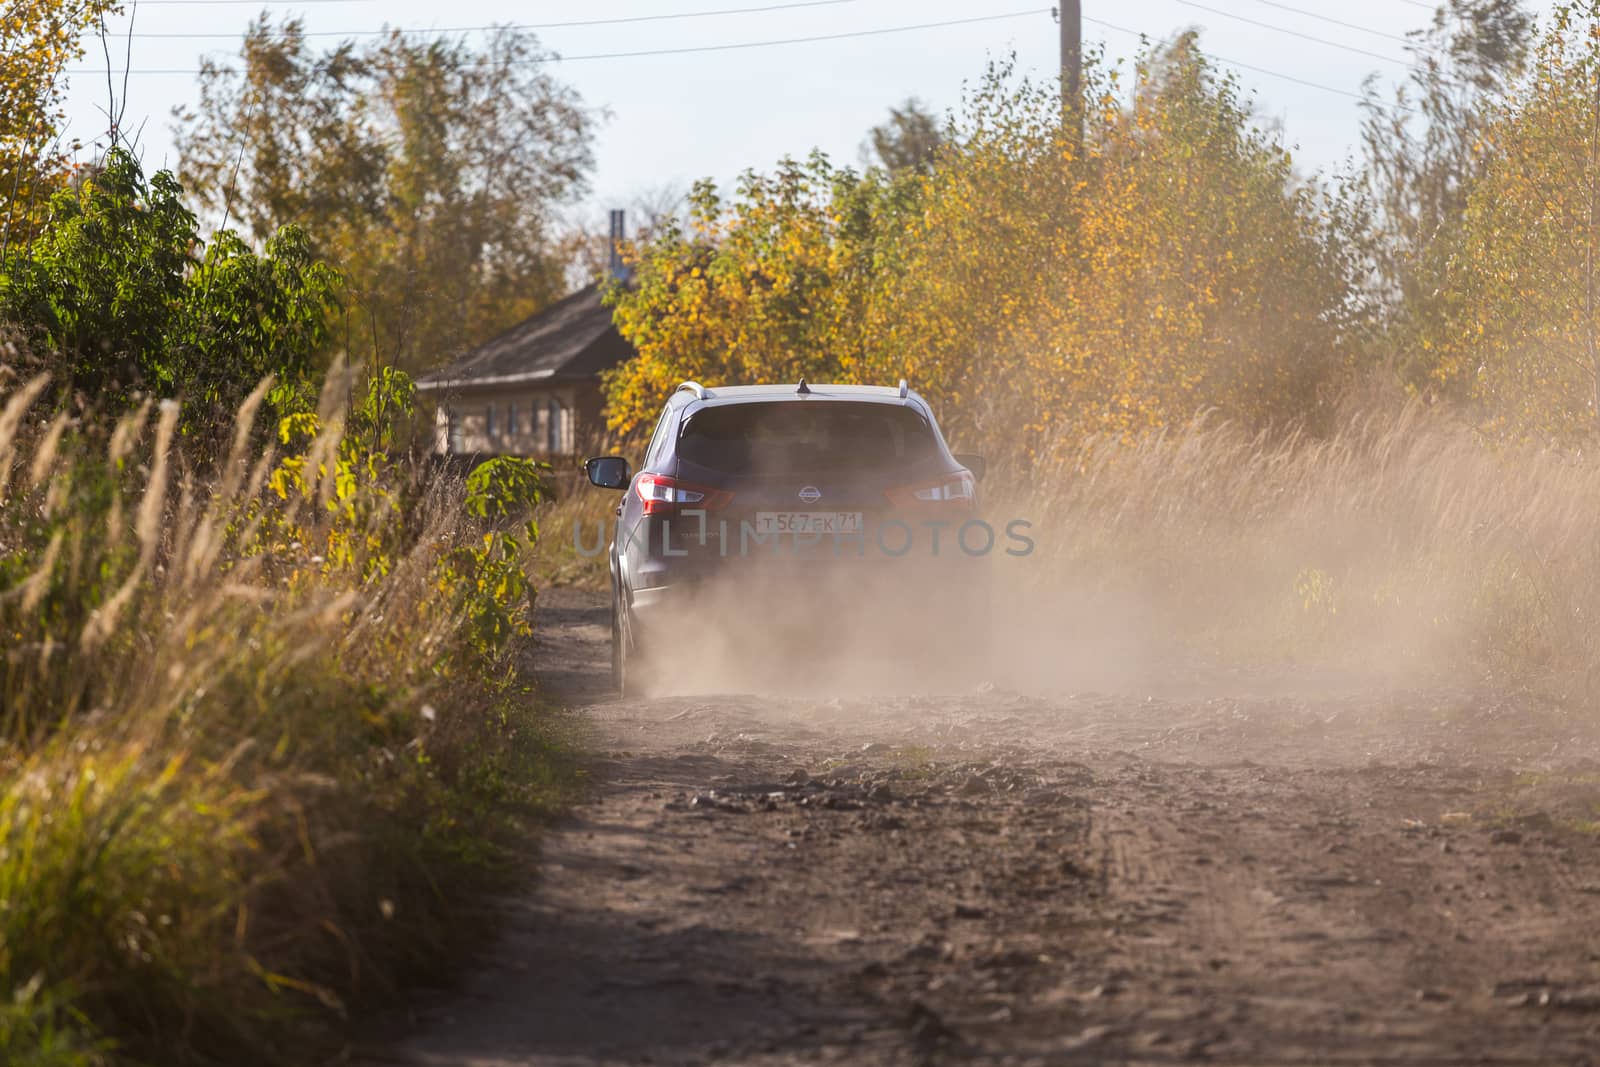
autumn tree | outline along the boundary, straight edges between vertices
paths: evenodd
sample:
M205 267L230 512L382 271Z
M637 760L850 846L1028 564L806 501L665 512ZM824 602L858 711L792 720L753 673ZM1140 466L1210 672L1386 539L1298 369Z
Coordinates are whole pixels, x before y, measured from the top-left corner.
M1600 2L1558 7L1539 39L1527 74L1513 85L1484 125L1484 171L1472 188L1460 222L1447 241L1436 242L1424 266L1427 287L1438 295L1422 308L1415 339L1423 357L1427 384L1476 406L1485 428L1498 434L1571 443L1591 441L1600 427Z
M1253 119L1233 79L1218 72L1187 37L1141 56L1123 93L1103 66L1087 71L1088 107L1082 146L1062 130L1058 87L1017 81L1004 68L992 71L966 101L934 166L924 171L839 170L820 157L744 178L727 202L703 183L687 222L638 248L634 287L615 293L618 325L641 352L609 379L612 424L622 430L644 423L675 381L828 380L891 383L903 375L945 409L952 432L994 452L1037 450L1062 435L1135 434L1211 407L1253 426L1315 420L1353 360L1342 331L1358 251L1342 225L1345 209L1324 190L1296 179L1288 152Z
M422 39L393 30L369 44L344 43L322 52L312 49L298 20L272 25L264 16L251 25L236 63L204 63L199 105L178 115L181 173L214 219L239 220L257 241L290 222L310 234L315 254L339 266L347 276L349 319L341 342L353 354L412 369L434 366L562 295L565 263L556 237L557 209L581 193L591 161L592 116L574 93L546 73L547 54L533 36L511 28L496 29L477 48L461 40Z
M120 5L106 0L8 0L0 10L0 249L13 247L33 232L54 188L60 184L67 166L67 149L59 136L63 115L61 108L67 86L67 65L84 55L83 34L106 15L120 10Z
M1524 71L1534 21L1520 0L1446 0L1436 11L1429 27L1411 34L1412 73L1387 102L1380 97L1375 79L1367 82L1363 103L1362 141L1367 165L1366 178L1375 211L1373 257L1377 288L1395 327L1399 347L1410 343L1404 331L1416 312L1432 295L1419 268L1431 242L1459 224L1471 189L1489 161L1484 142L1485 129L1506 91Z
M926 169L931 166L943 140L939 119L913 96L897 108L891 108L889 120L871 129L862 156L892 172Z
M905 202L916 194L914 186L875 170L864 174L834 167L821 153L802 161L784 159L771 174L748 173L739 180L732 204L724 201L711 181L696 184L684 219L672 218L639 247L632 285L614 290L618 326L641 351L641 357L618 368L608 378L611 425L626 432L645 421L677 382L693 376L705 381L797 380L860 381L867 372L866 307L876 286L887 281L893 269L878 253L890 254Z

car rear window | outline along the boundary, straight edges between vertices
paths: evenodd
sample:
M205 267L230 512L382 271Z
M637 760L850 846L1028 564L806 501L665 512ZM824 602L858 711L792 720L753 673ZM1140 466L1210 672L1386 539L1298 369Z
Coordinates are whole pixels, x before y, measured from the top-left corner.
M888 469L928 458L938 453L934 432L927 420L913 408L887 404L831 401L771 401L711 407L694 412L679 432L678 453L682 460L723 473L789 474Z

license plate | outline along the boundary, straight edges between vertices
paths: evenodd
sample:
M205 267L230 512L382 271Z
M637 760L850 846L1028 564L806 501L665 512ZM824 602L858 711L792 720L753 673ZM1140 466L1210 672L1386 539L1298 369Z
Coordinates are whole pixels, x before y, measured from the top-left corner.
M863 529L863 512L757 512L754 529L758 535L790 533L851 535L861 533Z

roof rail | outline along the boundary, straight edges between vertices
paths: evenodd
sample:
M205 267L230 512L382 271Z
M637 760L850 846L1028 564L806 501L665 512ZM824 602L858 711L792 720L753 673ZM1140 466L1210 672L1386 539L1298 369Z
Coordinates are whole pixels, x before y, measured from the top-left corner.
M898 394L901 399L907 398L909 389L907 380L903 378L899 380L898 390Z
M705 400L711 397L711 392L696 381L691 381L682 382L677 388L677 392L688 391L693 393L696 398L700 400Z

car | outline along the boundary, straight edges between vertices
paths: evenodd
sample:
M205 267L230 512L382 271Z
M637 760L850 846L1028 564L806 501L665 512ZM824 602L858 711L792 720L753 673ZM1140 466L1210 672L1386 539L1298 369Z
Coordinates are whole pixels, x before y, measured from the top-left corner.
M980 657L989 640L987 557L995 538L980 517L978 487L986 468L981 456L952 454L928 403L902 380L897 387L810 384L798 383L707 388L691 380L678 386L662 410L637 471L620 455L587 459L584 468L592 485L622 492L609 546L613 683L625 696L647 689L653 665L692 663L718 641L741 657L765 651L816 653L873 646L947 663L953 654Z

